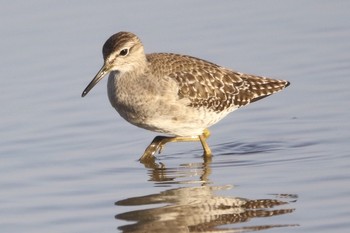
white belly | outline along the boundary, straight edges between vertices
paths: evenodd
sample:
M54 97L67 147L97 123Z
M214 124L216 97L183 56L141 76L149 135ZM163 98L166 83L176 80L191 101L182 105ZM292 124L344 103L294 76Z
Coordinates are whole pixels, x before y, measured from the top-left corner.
M142 128L157 132L179 136L196 136L202 134L204 129L214 124L235 109L218 113L204 108L194 108L189 106L189 100L184 98L179 100L178 95L178 91L177 84L173 80L164 78L161 80L157 80L157 89L155 88L154 79L144 78L144 82L141 86L139 77L137 81L125 76L121 77L117 77L115 72L111 72L108 81L108 93L109 99L112 105L123 118L132 124Z

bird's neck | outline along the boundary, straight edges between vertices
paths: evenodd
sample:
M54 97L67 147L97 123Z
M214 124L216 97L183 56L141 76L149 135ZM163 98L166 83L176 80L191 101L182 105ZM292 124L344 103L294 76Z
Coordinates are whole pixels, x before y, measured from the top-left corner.
M130 69L123 71L118 71L118 75L117 75L119 78L124 77L130 79L136 78L136 79L141 76L143 76L149 72L149 70L148 61L145 59L143 60L138 61L138 63L133 63L133 64L130 68Z

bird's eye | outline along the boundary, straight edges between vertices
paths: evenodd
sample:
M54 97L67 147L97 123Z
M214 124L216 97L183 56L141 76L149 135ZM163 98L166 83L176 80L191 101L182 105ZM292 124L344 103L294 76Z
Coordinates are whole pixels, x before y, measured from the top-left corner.
M120 51L119 55L122 56L126 56L129 52L129 50L128 49L124 49Z

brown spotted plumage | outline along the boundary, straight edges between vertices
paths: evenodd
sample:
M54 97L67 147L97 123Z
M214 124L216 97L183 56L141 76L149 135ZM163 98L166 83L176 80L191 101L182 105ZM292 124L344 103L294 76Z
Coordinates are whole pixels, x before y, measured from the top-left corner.
M146 55L147 58L153 68L152 73L157 73L168 76L176 80L179 86L179 98L187 98L191 100L190 106L195 107L205 107L216 112L220 112L227 109L240 107L270 95L283 89L290 83L283 80L279 80L245 74L233 71L219 66L213 63L200 59L189 56L166 53L155 53Z
M206 155L210 155L211 151L205 140L209 135L207 128L219 121L229 113L240 107L270 95L283 89L289 85L288 81L280 80L245 74L228 69L207 61L190 56L167 53L161 53L145 54L142 43L136 35L128 32L119 32L108 39L103 47L104 65L82 94L83 97L90 91L92 87L108 73L110 73L108 81L108 96L112 105L124 119L137 126L154 131L172 135L176 137L156 137L147 149L141 159L148 159L166 143L172 141L201 141Z

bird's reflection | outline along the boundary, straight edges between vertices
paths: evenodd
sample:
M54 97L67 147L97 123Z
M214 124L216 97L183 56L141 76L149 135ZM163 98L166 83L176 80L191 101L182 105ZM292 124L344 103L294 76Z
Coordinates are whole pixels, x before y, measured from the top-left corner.
M204 163L192 164L184 164L175 169L167 168L162 163L158 164L152 161L144 165L149 169L150 181L154 182L159 185L168 185L172 188L155 194L133 197L117 201L115 205L122 206L140 206L142 209L127 212L116 215L117 219L135 222L117 228L123 232L238 232L253 231L277 227L281 227L294 226L294 224L284 224L278 223L274 224L256 225L242 224L255 218L268 217L290 213L295 209L279 207L287 205L291 201L295 201L298 196L286 194L275 196L275 199L250 199L239 197L231 197L221 196L216 193L221 193L225 190L232 189L233 185L224 185L218 186L212 185L209 180L209 176L211 172L210 166L211 160L204 160ZM153 205L152 207L146 208L142 205ZM277 200L281 197L288 201ZM176 185L181 187L173 188Z

